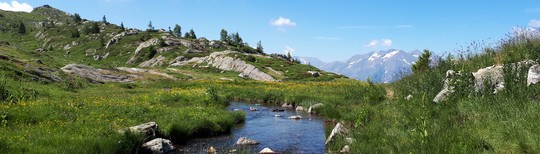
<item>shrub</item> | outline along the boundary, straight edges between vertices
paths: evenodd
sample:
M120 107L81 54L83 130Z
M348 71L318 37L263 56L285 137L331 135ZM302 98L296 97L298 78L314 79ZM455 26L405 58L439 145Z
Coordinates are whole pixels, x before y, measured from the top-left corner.
M26 27L24 23L22 22L20 22L18 26L19 26L18 31L19 34L26 34Z
M149 34L142 34L144 35L140 35L139 40L142 42L144 42L151 39L153 37Z
M70 30L71 34L71 38L76 38L80 37L80 34L78 30L74 28L73 28Z
M254 56L250 55L249 54L246 58L247 61L252 62L256 62L256 58Z
M99 23L95 22L93 23L92 24L92 25L86 28L85 31L86 34L95 34L100 33L100 29L98 24Z

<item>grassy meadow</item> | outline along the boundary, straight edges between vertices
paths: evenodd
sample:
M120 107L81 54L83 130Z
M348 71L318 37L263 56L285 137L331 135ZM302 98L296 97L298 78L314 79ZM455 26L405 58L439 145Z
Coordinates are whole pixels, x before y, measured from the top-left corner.
M339 75L321 71L311 66L280 59L237 53L230 55L241 59L283 82L263 82L240 78L237 72L209 68L186 66L172 67L175 71L164 67L147 68L172 74L177 80L146 74L134 83L95 83L63 72L58 69L70 63L83 64L99 68L133 67L137 64L125 64L140 44L152 38L163 37L163 32L140 31L136 34L126 36L107 49L103 45L122 30L116 25L91 21L76 23L70 14L51 8L42 7L31 13L0 12L3 17L0 24L8 26L0 31L0 153L138 153L145 138L139 134L117 133L120 129L152 121L156 122L160 129L158 137L170 139L175 143L181 143L193 137L211 136L228 133L234 125L245 121L244 113L225 110L229 101L241 101L274 104L290 103L307 107L321 102L325 105L316 112L327 120L327 133L339 121L349 128L349 133L326 145L330 153L338 152L345 144L350 144L351 153L540 153L540 92L539 85L526 86L526 75L529 65L522 67L504 66L505 90L494 95L489 89L474 93L473 83L467 81L472 75L465 75L454 94L447 101L436 104L431 101L443 86L446 71L450 69L467 74L488 66L514 63L527 60L540 61L540 40L539 36L513 35L493 47L477 42L440 59L438 64L425 71L405 76L400 80L389 84L377 84L349 79ZM152 47L144 48L138 62L162 55L168 60L182 55L188 58L205 56L215 51L224 51L225 47L209 49L209 53L195 54L184 53L187 47L179 45L167 52L148 54L155 52ZM102 30L96 34L83 32L96 22ZM17 23L25 23L28 27L25 34L16 33ZM108 58L95 61L92 56L110 54ZM306 71L320 71L322 76L314 77ZM343 137L353 137L353 143L345 143ZM80 36L76 37L72 33L81 31ZM46 49L46 52L37 52L38 48ZM409 95L414 96L409 101L404 98ZM242 46L228 46L235 50ZM193 42L200 40L184 39Z

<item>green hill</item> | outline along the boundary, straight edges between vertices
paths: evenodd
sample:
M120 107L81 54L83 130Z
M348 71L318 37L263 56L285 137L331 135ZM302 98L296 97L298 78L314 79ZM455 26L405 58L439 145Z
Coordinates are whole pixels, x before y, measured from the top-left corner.
M235 124L243 122L245 116L240 112L230 112L225 109L229 100L242 100L277 104L286 102L291 104L308 106L320 102L336 102L343 99L346 94L349 101L366 97L363 93L370 89L366 84L335 74L321 71L311 66L301 64L286 55L266 54L243 43L232 40L208 40L204 38L189 38L179 37L163 30L140 30L127 28L110 23L85 20L48 6L43 6L34 9L31 13L0 11L0 116L1 120L0 151L4 153L134 153L141 150L140 145L147 139L139 134L122 134L116 132L127 127L153 121L159 124L159 136L179 144L193 137L218 135L229 132ZM319 113L332 115L336 109L332 108Z

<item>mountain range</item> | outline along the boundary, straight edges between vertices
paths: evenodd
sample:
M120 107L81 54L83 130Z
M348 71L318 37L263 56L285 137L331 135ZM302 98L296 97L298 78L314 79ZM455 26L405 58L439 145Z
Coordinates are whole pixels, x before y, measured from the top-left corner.
M402 50L390 49L389 50L375 51L364 54L355 55L345 61L324 62L317 58L313 57L296 57L299 61L305 64L309 64L323 70L340 74L359 80L365 80L369 79L374 82L382 83L386 83L394 81L400 78L400 77L411 73L411 66L417 61L419 56L422 55L422 51L416 50L407 52ZM433 55L431 59L436 59L437 55Z

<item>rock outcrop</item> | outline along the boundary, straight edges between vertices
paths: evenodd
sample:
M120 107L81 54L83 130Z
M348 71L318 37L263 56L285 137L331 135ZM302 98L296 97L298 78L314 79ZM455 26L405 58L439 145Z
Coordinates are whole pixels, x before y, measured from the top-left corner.
M472 73L474 77L475 81L475 92L479 92L485 88L486 88L486 86L493 89L493 93L496 93L504 88L504 87L503 66L492 66L480 69L476 72ZM483 85L487 83L491 85Z
M189 63L189 59L183 56L179 56L177 57L171 61L169 63L170 66L181 66L186 64Z
M283 103L282 106L282 108L293 108L293 105L288 103Z
M255 140L250 139L245 137L242 137L238 139L236 143L238 145L254 145L261 144Z
M205 51L198 50L192 49L187 49L183 52L186 54L193 53L205 53Z
M145 123L138 125L129 127L125 129L121 130L119 130L119 133L124 133L125 131L129 131L135 133L141 133L145 135L146 137L151 139L155 138L158 131L158 125L154 122L147 122L149 123Z
M296 109L296 111L305 111L304 107L302 106L297 106Z
M223 70L232 71L238 72L252 79L262 81L277 81L273 77L261 71L253 65L249 64L242 60L238 58L234 58L226 55L233 53L239 53L234 51L224 51L222 52L217 52L213 53L208 56L204 57L196 57L189 60L188 63L207 64L210 66Z
M143 73L156 75L171 79L176 79L175 77L166 73L159 72L157 71L144 69L138 68L132 68L122 67L118 67L117 70L125 71L134 74L138 74Z
M315 104L309 107L308 112L308 113L312 114L316 114L317 112L315 111L319 108L324 106L324 104L320 103L316 103L318 104Z
M143 144L142 147L150 151L154 154L166 154L173 153L175 150L175 148L170 140L159 138L157 138Z
M449 98L451 94L455 92L455 87L454 82L455 84L455 79L457 76L461 76L461 72L456 72L452 70L448 70L446 73L446 78L444 82L443 89L437 94L433 100L433 102L438 103L445 101Z
M56 73L56 70L45 68L38 67L30 64L26 64L25 67L27 69L26 72L37 76L38 77L46 80L50 82L57 82L62 81L62 78L54 74L55 71ZM40 63L40 59L39 61L36 63Z
M165 60L167 58L161 55L157 57L155 57L142 63L137 66L142 67L154 67L161 66L165 64Z
M133 35L138 34L138 31L134 30L126 30L128 31L121 32L121 33L114 36L108 41L105 47L105 49L109 48L110 46L115 44L119 42L124 36L129 35Z
M312 77L316 77L320 76L320 73L316 71L308 71L306 72L312 76Z
M332 130L330 134L325 142L325 144L327 144L331 141L332 141L335 136L340 135L344 133L347 133L348 131L341 123L337 123L333 130Z
M141 50L148 47L156 45L160 44L159 43L159 39L155 38L153 38L151 39L146 41L140 44L139 45L136 49L133 56L125 63L127 64L131 64L135 63L136 59L137 61L137 56L139 56Z
M115 74L111 71L109 70L99 69L84 65L78 64L69 64L61 68L61 70L67 73L73 74L80 77L85 78L93 82L101 82L99 83L108 82L134 82L133 78L138 78L138 76L133 76Z
M527 84L528 86L536 84L540 82L540 65L538 64L531 66L528 71L527 82Z

